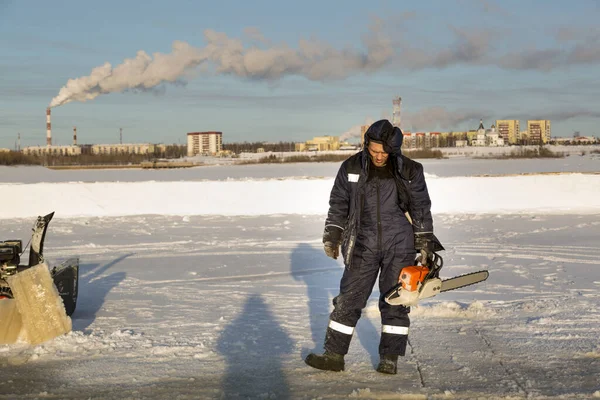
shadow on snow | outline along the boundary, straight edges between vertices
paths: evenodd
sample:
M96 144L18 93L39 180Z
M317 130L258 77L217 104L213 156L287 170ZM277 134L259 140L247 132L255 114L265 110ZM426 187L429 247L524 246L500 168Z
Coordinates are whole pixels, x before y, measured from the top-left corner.
M80 265L79 291L77 307L72 317L73 325L73 330L85 331L94 321L97 313L101 308L104 303L109 292L127 277L125 272L116 272L103 277L102 274L112 267L133 254L129 253L121 256L106 264L84 264Z
M238 398L269 398L286 399L290 398L289 388L285 375L282 370L281 357L291 352L293 348L293 342L278 322L261 296L257 294L250 294L240 315L226 327L219 338L216 349L225 357L226 365L225 376L222 383L223 397L227 399Z
M316 249L309 244L301 243L291 252L291 272L294 280L303 281L306 287L310 326L312 339L316 347L315 349L302 349L303 358L310 352L322 353L322 348L329 319L330 307L334 297L339 294L339 284L343 270L343 266L333 259L326 257L321 249ZM378 350L380 333L368 318L362 317L356 326L355 335L370 355L371 361L374 366L379 362ZM323 269L315 271L318 266ZM336 274L331 274L332 270Z

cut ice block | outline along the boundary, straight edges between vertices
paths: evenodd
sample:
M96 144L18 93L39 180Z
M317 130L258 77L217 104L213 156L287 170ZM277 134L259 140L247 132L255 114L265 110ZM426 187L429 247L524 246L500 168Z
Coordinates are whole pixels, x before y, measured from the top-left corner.
M11 344L17 342L22 326L22 320L17 308L16 301L12 299L0 299L0 344Z
M39 344L71 331L72 327L71 319L67 315L61 298L54 284L46 264L42 263L27 269L7 278L8 283L13 293L17 308L21 316L23 326L26 332L27 341L34 345Z

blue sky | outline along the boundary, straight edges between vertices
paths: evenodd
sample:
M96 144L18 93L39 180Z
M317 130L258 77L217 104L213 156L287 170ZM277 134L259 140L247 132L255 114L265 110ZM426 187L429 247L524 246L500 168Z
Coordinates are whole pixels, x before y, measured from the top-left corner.
M487 128L497 119L520 119L523 127L527 119L551 119L554 136L571 136L577 130L583 135L600 135L600 27L600 2L592 0L566 1L467 0L443 1L306 1L298 2L264 1L105 1L101 2L0 0L0 147L14 148L17 134L21 133L21 146L45 145L45 108L52 103L53 144L71 144L73 126L77 126L79 143L118 143L120 127L125 142L184 143L188 131L222 130L224 142L257 141L303 141L319 135L339 135L355 131L362 123L391 117L393 97L403 98L403 130L436 131L476 129L482 117Z

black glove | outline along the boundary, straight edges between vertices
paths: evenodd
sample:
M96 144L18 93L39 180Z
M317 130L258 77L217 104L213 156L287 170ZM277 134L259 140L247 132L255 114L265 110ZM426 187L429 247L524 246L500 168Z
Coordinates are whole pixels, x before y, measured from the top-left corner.
M432 241L433 233L415 233L414 238L414 245L417 252L424 250L428 252L433 252L433 243Z
M336 259L339 255L339 249L342 237L343 229L337 226L329 225L325 227L323 236L324 250L327 256Z
M414 241L415 247L416 252L421 254L420 259L421 264L426 266L430 264L434 256L434 253L439 251L444 250L444 248L439 241L435 235L431 232L417 232L414 237Z

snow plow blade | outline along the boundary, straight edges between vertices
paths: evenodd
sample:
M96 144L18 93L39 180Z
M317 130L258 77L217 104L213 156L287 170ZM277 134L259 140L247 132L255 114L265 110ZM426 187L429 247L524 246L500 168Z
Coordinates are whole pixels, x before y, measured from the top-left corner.
M21 328L22 332L17 339L23 340L33 345L39 344L72 331L72 323L70 318L67 314L61 297L53 281L46 263L41 263L7 278L8 283L14 296L14 301L21 318ZM16 330L12 328L7 336L13 337Z
M60 296L62 299L67 315L71 316L75 311L78 294L79 266L79 258L75 257L67 260L59 265L52 268L51 273L52 278Z

